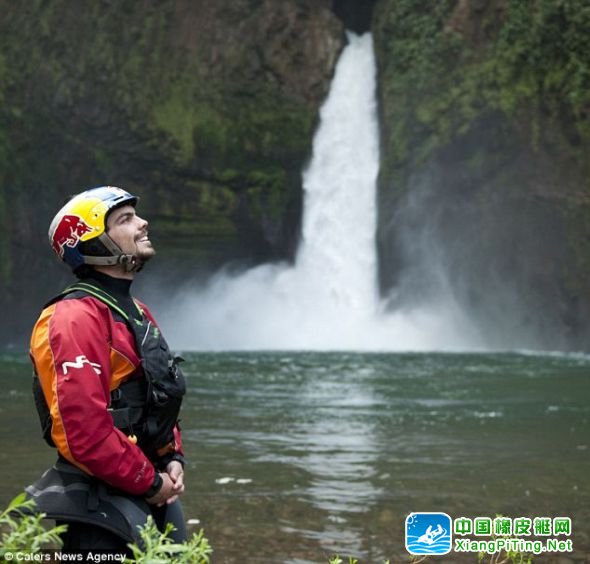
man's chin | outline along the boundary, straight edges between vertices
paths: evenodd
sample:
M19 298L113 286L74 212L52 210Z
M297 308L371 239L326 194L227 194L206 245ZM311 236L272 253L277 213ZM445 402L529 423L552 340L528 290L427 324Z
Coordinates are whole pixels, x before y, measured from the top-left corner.
M144 263L148 261L156 255L156 253L155 249L151 248L138 253L137 257L140 261Z
M136 244L136 252L135 254L137 258L143 262L150 260L156 253L156 251L149 240L145 242Z

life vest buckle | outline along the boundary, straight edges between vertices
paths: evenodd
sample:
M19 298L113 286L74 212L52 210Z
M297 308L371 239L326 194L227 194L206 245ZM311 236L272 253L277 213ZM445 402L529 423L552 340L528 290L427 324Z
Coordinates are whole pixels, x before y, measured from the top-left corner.
M159 390L154 389L153 391L152 389L152 396L153 404L157 406L163 406L167 403L169 399L168 395L164 392Z

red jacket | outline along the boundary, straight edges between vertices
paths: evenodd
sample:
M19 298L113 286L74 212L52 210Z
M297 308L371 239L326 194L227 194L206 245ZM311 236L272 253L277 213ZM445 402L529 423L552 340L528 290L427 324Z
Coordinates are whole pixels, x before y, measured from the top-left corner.
M154 466L141 450L122 432L115 427L108 410L111 392L132 375L143 377L133 335L124 322L116 320L108 306L96 298L90 296L82 298L62 300L45 307L32 332L30 354L52 417L52 438L60 454L81 469L114 487L135 495L144 494L152 485L156 471ZM179 429L175 428L176 451L182 455L182 445ZM153 317L147 308L138 302L145 315L155 324Z

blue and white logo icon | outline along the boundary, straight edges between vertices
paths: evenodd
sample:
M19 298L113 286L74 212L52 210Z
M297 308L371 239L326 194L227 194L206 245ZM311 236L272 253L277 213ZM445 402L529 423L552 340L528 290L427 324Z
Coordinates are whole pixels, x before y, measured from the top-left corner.
M423 555L427 554L438 555L446 554L450 552L452 544L452 527L451 518L445 513L424 512L426 513L411 513L406 519L406 528L405 541L406 549L410 554L417 555Z

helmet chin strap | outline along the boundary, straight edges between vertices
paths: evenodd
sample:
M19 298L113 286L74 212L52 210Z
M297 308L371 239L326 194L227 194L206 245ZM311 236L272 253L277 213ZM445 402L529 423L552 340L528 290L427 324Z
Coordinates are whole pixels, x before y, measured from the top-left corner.
M126 254L122 254L117 257L118 259L117 263L123 265L125 271L130 273L139 272L143 267L143 261L139 260L136 255Z
M143 261L139 259L136 255L123 253L121 248L104 232L98 238L112 255L110 256L100 256L102 257L84 255L84 264L100 266L112 266L119 265L123 266L125 272L130 273L139 272L143 267Z

